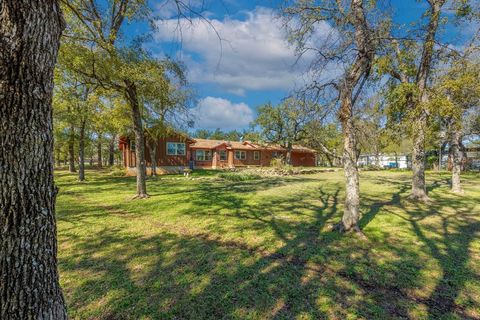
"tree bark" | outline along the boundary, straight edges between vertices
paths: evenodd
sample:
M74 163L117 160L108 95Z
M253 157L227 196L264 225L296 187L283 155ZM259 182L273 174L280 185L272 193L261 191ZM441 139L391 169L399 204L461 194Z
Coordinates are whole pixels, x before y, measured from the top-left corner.
M451 134L450 147L450 151L452 158L452 172L451 185L451 189L454 193L463 194L463 189L461 183L461 176L460 178L462 167L462 153L460 149L461 139L461 133L455 128Z
M79 138L79 181L84 181L85 179L85 159L84 155L85 149L85 129L86 121L82 120L80 127Z
M101 140L102 138L102 134L99 133L98 135L97 148L97 164L98 168L102 168L102 144Z
M69 172L73 173L76 172L75 165L75 156L74 152L75 136L74 126L72 125L70 128L70 134L68 143L69 163Z
M360 216L359 211L360 196L359 191L359 178L357 164L357 152L353 119L353 106L357 97L363 86L370 71L374 57L374 49L370 35L370 31L365 16L362 0L351 0L352 20L355 30L355 42L357 49L357 54L354 63L346 74L343 82L340 88L340 108L338 117L342 125L344 140L343 162L346 188L346 194L342 222L335 227L341 231L355 231L363 235L358 225ZM353 92L363 76L363 79L354 98Z
M135 84L128 80L126 80L125 83L127 87L126 94L126 98L129 103L131 110L135 138L136 150L135 149L136 162L137 193L135 198L145 198L149 197L147 193L146 182L146 174L145 151L145 142L142 122L139 103L138 102L138 97Z
M287 144L286 162L289 166L290 165L292 164L292 160L291 156L292 152L292 145L291 141L288 141Z
M357 159L355 135L352 116L350 116L342 122L344 138L344 145L343 162L346 185L346 195L344 209L344 213L342 219L342 227L344 231L348 231L353 230L358 231L360 230L358 224L360 218L359 209L360 200L359 187L359 178L357 164ZM344 99L343 105L347 106L349 102L348 98ZM345 107L351 110L351 105L350 107Z
M114 164L114 159L115 145L116 135L114 134L113 133L109 144L109 153L108 164L109 166L113 166Z
M57 269L57 250L55 208L57 189L54 184L53 171L53 134L52 107L53 75L61 34L64 24L60 8L56 0L1 0L0 5L0 167L0 240L0 320L19 319L35 319L58 320L67 319L66 306L59 283L59 277Z
M427 116L423 111L422 114L415 122L414 127L413 145L412 160L412 188L410 198L416 200L425 201L429 199L426 192L425 175L425 128L427 124Z
M429 199L426 192L425 173L425 132L428 122L428 115L426 110L422 106L428 102L427 83L431 68L435 39L438 28L441 8L444 4L445 0L430 0L431 13L423 48L422 56L418 70L416 79L420 100L412 107L421 109L414 113L416 117L413 128L414 133L413 138L412 167L412 189L410 198L415 200L426 201Z
M150 158L151 164L151 176L157 176L156 169L156 152L157 146L156 141L153 141L149 143Z

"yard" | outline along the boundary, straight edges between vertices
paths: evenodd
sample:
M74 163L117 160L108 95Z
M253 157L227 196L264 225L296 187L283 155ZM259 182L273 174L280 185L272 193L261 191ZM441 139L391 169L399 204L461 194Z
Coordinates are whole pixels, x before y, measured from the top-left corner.
M330 225L340 220L344 195L342 172L335 172L234 182L220 179L213 172L193 173L194 181L170 176L148 180L150 199L131 200L135 190L135 177L115 177L101 171L87 171L87 182L79 183L75 175L60 170L55 177L60 189L57 205L60 277L72 319L362 319L408 318L415 319L480 319L480 175L469 174L464 179L466 194L462 198L448 192L448 174L428 173L428 183L432 204L422 205L408 201L410 172L361 172L362 214L361 224L369 241L328 231Z

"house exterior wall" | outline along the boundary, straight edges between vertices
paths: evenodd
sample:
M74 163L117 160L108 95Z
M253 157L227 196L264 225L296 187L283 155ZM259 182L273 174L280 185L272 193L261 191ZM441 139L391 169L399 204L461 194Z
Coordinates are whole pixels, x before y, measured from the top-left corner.
M235 167L248 166L260 166L261 164L261 152L259 149L260 155L260 159L256 160L254 158L254 150L243 150L239 149L237 150L233 150L233 164ZM243 152L245 152L246 158L244 159L237 159L235 156L236 151Z
M157 140L156 157L157 166L188 166L191 152L189 145L191 142L182 137L169 136L169 137L164 138ZM135 152L133 149L134 141L129 139L125 139L123 143L122 148L122 153L124 166L128 168L129 167L131 168L136 166L136 161ZM185 148L186 152L185 155L167 155L167 142L185 143ZM145 156L146 166L150 168L151 164L150 150L145 143Z
M294 166L315 166L316 164L316 158L315 154L311 153L303 152L294 152L294 150L291 154L291 159L293 167Z

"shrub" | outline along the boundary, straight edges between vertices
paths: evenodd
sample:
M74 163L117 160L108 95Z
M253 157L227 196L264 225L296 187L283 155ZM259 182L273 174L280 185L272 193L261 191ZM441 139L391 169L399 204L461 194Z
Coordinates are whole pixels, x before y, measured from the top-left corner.
M110 173L108 173L112 176L121 177L126 175L126 169L120 166L114 166L116 167L112 167Z
M219 174L219 177L226 180L233 181L241 181L256 180L261 178L261 176L256 174L245 173L237 172L224 172Z
M270 163L271 167L279 168L283 168L285 165L284 159L280 157L281 158L273 158Z

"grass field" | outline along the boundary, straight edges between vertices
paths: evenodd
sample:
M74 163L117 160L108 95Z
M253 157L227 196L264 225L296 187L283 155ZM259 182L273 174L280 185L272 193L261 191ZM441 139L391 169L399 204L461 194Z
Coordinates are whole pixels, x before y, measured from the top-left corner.
M217 179L215 172L195 173L196 180L177 179L171 176L148 180L150 199L131 201L135 188L135 177L114 177L105 172L87 171L87 182L78 183L75 175L60 170L55 177L60 189L57 204L60 276L71 319L384 319L400 318L421 319L480 319L480 174L464 176L465 197L451 194L448 188L448 174L428 173L428 187L432 202L426 205L408 201L409 172L363 172L361 176L362 214L361 225L369 240L361 241L357 237L330 232L328 227L341 218L344 194L342 172L233 182Z

